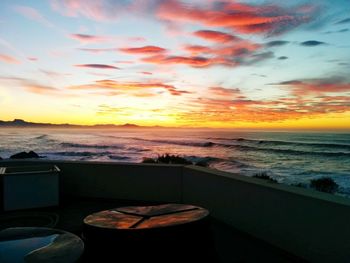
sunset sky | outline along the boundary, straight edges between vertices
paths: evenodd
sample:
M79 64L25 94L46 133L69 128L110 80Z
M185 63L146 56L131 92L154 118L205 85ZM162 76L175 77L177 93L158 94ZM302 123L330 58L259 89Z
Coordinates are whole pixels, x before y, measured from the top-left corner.
M140 125L157 125L177 127L270 128L292 129L297 128L332 129L350 129L350 0L303 0L269 1L259 0L237 1L197 0L191 1L169 0L25 0L21 1L0 0L0 120L24 119L28 121L41 122L85 124L110 123L115 124L132 123Z

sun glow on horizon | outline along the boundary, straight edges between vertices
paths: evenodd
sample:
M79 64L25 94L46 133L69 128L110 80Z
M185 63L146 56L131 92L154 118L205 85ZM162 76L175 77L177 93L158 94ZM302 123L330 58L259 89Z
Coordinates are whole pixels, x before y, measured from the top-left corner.
M9 121L18 118L33 122L61 124L66 123L82 125L131 123L143 126L272 129L350 130L350 52L350 3L345 0L335 2L330 0L262 1L254 0L244 1L234 0L220 1L176 0L154 1L121 1L101 0L98 5L94 0L80 0L64 1L50 0L46 2L17 0L0 2L0 120Z

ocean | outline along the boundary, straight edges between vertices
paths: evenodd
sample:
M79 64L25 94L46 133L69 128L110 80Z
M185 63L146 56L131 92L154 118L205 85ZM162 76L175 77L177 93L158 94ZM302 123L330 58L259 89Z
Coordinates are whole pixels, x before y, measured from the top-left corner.
M0 157L5 159L18 152L33 150L45 159L56 160L75 160L141 163L144 158L155 158L159 155L166 153L180 155L193 162L206 162L210 168L251 176L260 173L266 173L280 183L309 185L310 180L326 176L332 178L340 186L337 194L350 197L350 133L277 132L248 132L208 129L209 130L187 129L104 129L46 129L1 128L0 133Z

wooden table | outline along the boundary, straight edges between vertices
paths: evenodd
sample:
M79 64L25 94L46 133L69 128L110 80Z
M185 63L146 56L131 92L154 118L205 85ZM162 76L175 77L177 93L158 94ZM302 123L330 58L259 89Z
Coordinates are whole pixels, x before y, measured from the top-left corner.
M130 230L135 229L151 229L169 227L196 222L202 220L209 215L208 210L197 206L180 204L162 204L164 205L148 206L136 206L122 207L109 210L103 211L90 215L84 219L84 224L90 227L105 228L111 230L119 230L126 229Z
M199 245L202 256L210 245L208 218L209 214L208 210L197 206L185 204L163 204L152 206L136 206L122 207L103 211L89 215L84 220L84 230L83 235L90 251L94 251L94 256L101 259L100 257L108 254L113 257L116 253L120 256L126 257L132 262L139 260L150 260L153 262L169 262L169 258L165 260L170 254L172 259L177 258L187 259L193 255L198 259L198 250L195 248Z

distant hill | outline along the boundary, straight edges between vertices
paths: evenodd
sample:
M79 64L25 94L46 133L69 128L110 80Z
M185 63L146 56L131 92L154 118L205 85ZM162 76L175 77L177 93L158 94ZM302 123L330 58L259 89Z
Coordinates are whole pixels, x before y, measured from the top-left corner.
M37 127L40 128L162 128L159 126L141 126L133 124L129 124L129 123L121 125L107 124L85 125L63 124L41 123L28 122L24 120L20 119L15 119L12 121L1 121L0 119L0 127L4 127L33 128Z

